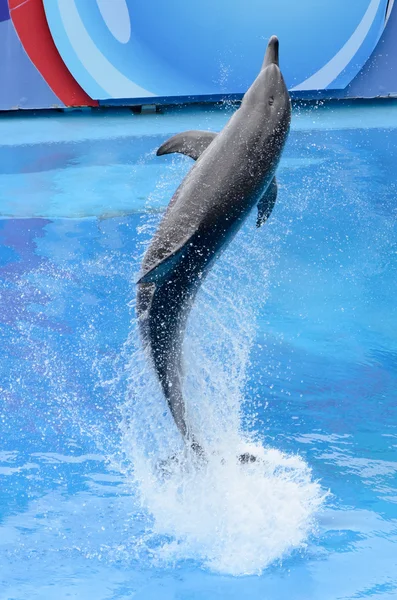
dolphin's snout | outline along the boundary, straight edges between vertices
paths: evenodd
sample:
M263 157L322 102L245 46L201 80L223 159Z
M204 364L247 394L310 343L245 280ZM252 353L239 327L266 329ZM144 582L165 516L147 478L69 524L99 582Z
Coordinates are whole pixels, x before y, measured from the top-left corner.
M268 66L272 64L279 66L279 41L277 36L273 35L269 40L263 63L262 70Z

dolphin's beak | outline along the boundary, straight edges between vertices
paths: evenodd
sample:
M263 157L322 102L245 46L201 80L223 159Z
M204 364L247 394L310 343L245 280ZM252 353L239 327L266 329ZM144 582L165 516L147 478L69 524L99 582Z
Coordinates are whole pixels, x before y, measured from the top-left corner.
M262 70L271 64L275 64L279 67L279 42L277 36L272 36L269 41L263 63Z

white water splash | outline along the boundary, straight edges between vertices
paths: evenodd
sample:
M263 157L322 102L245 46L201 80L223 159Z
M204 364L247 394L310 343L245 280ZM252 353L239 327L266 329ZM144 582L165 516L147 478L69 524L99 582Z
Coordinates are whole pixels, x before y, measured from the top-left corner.
M156 559L161 563L168 563L189 558L202 561L204 565L216 572L234 575L260 574L271 562L282 557L293 548L302 547L313 525L313 514L318 508L321 501L317 484L311 482L311 471L299 457L288 457L273 449L265 450L259 445L239 443L239 447L223 448L221 462L218 456L212 457L206 469L189 472L174 471L168 481L160 482L146 476L140 480L142 499L145 507L154 517L154 532L175 538L158 549ZM236 453L248 450L260 458L259 462L242 466L236 459Z
M210 461L203 467L197 467L193 456L184 456L182 442L169 413L157 383L141 351L134 317L125 351L129 357L127 368L127 399L122 408L123 414L122 431L125 454L132 466L130 474L143 507L152 518L152 534L163 540L150 550L154 563L166 565L181 560L191 559L216 572L235 575L259 574L272 562L303 546L314 527L314 518L324 499L320 485L312 480L310 468L299 456L285 456L276 449L268 448L241 429L241 413L247 381L250 353L256 334L255 318L259 308L266 300L269 270L274 264L280 225L265 233L257 231L252 218L211 272L197 298L188 326L185 343L186 380L184 392L190 425L197 438L205 447ZM150 238L159 217L146 215L140 231ZM161 181L150 201L151 209L156 204L176 163ZM245 451L254 454L261 460L243 466L236 458ZM162 460L167 467L161 468Z

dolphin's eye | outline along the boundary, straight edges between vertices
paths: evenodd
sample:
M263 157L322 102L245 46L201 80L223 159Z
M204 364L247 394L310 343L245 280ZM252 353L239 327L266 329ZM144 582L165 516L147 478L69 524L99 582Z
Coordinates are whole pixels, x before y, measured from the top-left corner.
M268 102L270 106L272 106L274 102L274 97L272 96L270 96Z

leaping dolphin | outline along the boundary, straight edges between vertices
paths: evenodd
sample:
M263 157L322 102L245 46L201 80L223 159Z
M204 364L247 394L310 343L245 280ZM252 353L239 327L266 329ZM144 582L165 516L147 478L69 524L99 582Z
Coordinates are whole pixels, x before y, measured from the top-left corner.
M214 262L231 241L254 206L258 206L257 226L262 225L270 215L277 197L277 186L275 174L289 131L291 116L291 105L289 95L279 67L278 54L279 41L274 35L269 41L260 73L243 98L242 104L219 134L203 131L190 131L173 136L158 149L157 155L179 152L197 160L174 195L144 256L138 282L136 306L141 337L162 388L173 418L187 445L201 455L203 451L186 421L186 412L183 394L182 346L187 319L197 291ZM248 462L253 457L242 455L241 462Z

